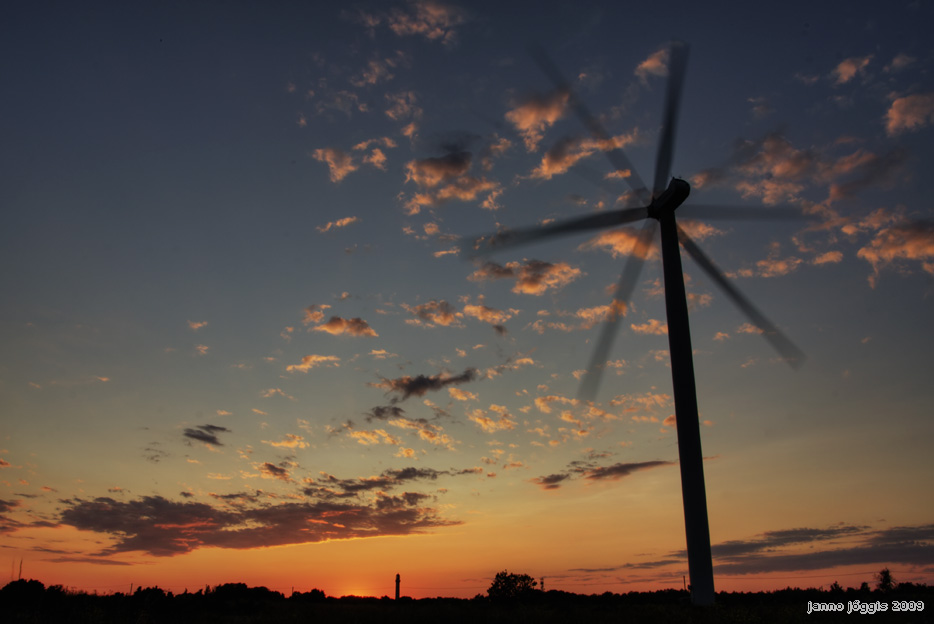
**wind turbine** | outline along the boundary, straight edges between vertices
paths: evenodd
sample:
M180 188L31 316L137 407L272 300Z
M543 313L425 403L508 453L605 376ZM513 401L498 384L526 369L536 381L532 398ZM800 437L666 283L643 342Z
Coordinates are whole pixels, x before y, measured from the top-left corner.
M546 226L504 231L473 239L472 255L485 255L497 250L531 243L557 236L601 229L646 220L621 275L607 321L604 325L580 392L582 398L593 399L617 329L619 319L634 288L656 229L660 229L661 250L683 501L692 603L696 605L713 605L715 595L697 402L688 312L679 244L740 309L790 365L795 367L804 361L803 353L736 288L676 222L675 213L690 195L690 186L686 180L670 177L677 118L688 55L688 45L675 41L669 49L667 92L652 191L648 190L621 149L617 147L599 122L587 109L548 57L538 48L530 49L533 57L559 90L568 94L568 102L594 139L610 148L604 151L617 172L629 172L625 178L636 198L645 205L613 210L550 224ZM800 217L800 213L787 208L762 208L747 210L724 206L695 206L691 215L704 218L779 218Z

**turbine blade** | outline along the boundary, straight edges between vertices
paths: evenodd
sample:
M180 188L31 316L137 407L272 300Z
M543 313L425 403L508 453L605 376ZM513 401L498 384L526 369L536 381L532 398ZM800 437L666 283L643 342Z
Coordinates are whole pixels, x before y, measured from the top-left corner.
M644 207L627 208L575 218L543 226L503 231L490 235L476 237L471 240L469 247L461 249L472 256L480 256L496 251L533 243L554 236L567 235L591 230L617 226L647 218L648 210Z
M667 185L670 174L674 141L681 95L688 55L688 45L682 42L672 42L669 52L668 65L668 80L666 100L662 129L657 156L653 192L656 197L664 191Z
M530 44L529 52L533 59L558 89L568 93L568 102L570 106L594 139L608 145L611 143L611 137L600 123L589 111L543 49L538 44ZM627 183L635 194L645 203L649 203L651 199L650 193L621 148L615 147L604 152L616 171L628 171L629 175L625 177Z
M752 323L762 331L764 336L792 368L797 368L803 363L805 356L803 352L752 304L726 277L712 262L709 258L680 227L678 227L679 241L688 253L708 276L715 281L718 285L749 319Z
M818 216L804 214L800 208L792 205L764 206L744 206L689 203L678 208L678 218L703 219L746 220L765 220L790 221L815 220Z
M578 398L585 401L595 400L610 351L618 331L620 318L624 315L644 263L645 258L652 243L658 221L650 219L643 226L632 252L628 257L610 305L610 312L603 324L597 344L578 392Z

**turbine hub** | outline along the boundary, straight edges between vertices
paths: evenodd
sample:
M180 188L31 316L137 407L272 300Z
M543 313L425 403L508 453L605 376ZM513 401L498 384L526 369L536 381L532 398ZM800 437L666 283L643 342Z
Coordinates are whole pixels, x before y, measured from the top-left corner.
M687 181L677 178L672 178L667 188L658 196L654 198L648 208L648 216L652 218L659 219L662 214L669 212L673 213L687 198L690 193L690 186Z

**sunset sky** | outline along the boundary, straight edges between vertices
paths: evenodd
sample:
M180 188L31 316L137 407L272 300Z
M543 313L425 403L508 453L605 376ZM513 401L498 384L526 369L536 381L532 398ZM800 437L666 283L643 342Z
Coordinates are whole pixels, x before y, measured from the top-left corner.
M934 583L934 366L934 213L930 183L934 149L934 4L923 2L737 2L412 2L7 3L0 11L0 513L0 562L16 575L102 593L155 584L175 592L228 582L341 595L391 595L396 572L407 596L475 596L503 569L545 578L545 588L587 593L681 588L687 564L659 247L650 249L594 402L575 398L639 225L554 239L472 261L459 247L474 236L632 205L626 172L615 170L528 48L540 44L643 179L652 181L672 39L691 45L671 173L692 185L682 225L723 271L807 356L795 371L689 257L684 256L717 590L766 590L794 586L858 585L887 565L897 580ZM691 203L800 209L801 221L688 221Z

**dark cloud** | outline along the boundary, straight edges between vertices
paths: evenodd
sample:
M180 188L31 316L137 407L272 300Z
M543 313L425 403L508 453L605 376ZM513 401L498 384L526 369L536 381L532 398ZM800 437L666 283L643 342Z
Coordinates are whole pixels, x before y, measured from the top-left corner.
M159 444L158 442L154 442L143 449L143 457L148 461L154 463L158 463L163 459L170 456L168 452L158 448Z
M186 428L183 433L184 437L217 446L222 446L222 443L218 440L217 434L222 433L229 433L232 431L225 427L208 424L190 428Z
M366 415L366 421L371 422L374 420L387 420L391 418L405 418L405 410L397 406L391 405L389 406L377 406L372 408Z
M893 564L927 566L934 560L934 544L903 543L878 545L874 544L863 544L852 547L823 550L811 550L801 553L771 554L764 556L757 554L714 566L715 574L751 574L765 572L778 572L825 569L839 566Z
M712 546L712 554L719 559L740 556L763 551L768 551L794 544L806 543L843 537L861 533L866 527L850 526L845 525L822 529L800 528L765 532L755 538L747 540L731 540Z
M558 473L535 478L532 480L544 489L558 489L561 483L571 477L569 474L563 473Z
M305 495L325 499L339 499L353 497L360 494L373 491L382 492L390 491L416 481L433 481L442 476L458 476L474 474L482 474L482 469L478 468L439 470L428 468L406 467L399 469L388 469L380 474L375 476L350 479L340 479L333 475L325 474L319 479L309 479L305 482L309 485L302 490Z
M902 148L896 148L882 155L867 154L865 158L849 172L848 180L837 184L832 184L830 188L830 198L836 200L849 198L863 190L878 185L887 185L901 168L907 159L907 151Z
M636 472L653 468L670 465L674 465L676 462L655 460L657 461L653 461L630 463L619 463L604 467L597 467L585 473L585 478L594 480L609 479L616 480Z
M291 481L289 472L286 468L272 464L268 462L265 462L259 466L259 471L265 475L265 476L285 481Z
M154 556L170 556L182 554L204 547L242 549L387 535L406 535L460 523L440 518L435 510L420 506L425 497L409 494L394 498L391 503L380 506L379 498L374 502L305 501L266 506L251 506L231 510L212 507L204 503L171 501L159 496L149 496L126 502L104 497L88 500L73 499L61 515L61 523L80 529L106 534L116 541L100 555L139 550Z
M129 566L135 564L101 557L75 557L68 556L49 559L47 561L59 563L85 563L94 565L117 566Z
M531 481L546 489L557 489L567 480L581 477L590 480L617 480L637 472L663 466L674 465L678 462L655 460L643 462L623 463L618 463L608 466L600 466L591 461L575 460L569 463L565 471L535 478ZM606 454L602 454L597 457L605 458Z
M242 549L386 535L408 535L439 527L458 525L460 521L441 518L437 510L425 505L436 495L408 490L412 483L437 480L440 476L455 476L483 473L480 468L438 470L425 467L405 467L385 470L377 476L343 479L325 473L318 479L304 479L304 501L273 504L259 491L252 493L210 494L218 503L210 504L188 500L172 501L160 496L145 496L129 501L118 501L110 497L99 497L91 500L71 499L61 501L65 508L60 517L61 524L109 535L115 543L98 555L104 556L118 552L139 551L156 556L173 556L205 547ZM265 474L292 482L285 467L264 463L260 468ZM4 508L12 508L16 503L2 500ZM404 492L395 495L391 490L404 488Z
M435 144L437 151L453 154L462 153L468 153L471 147L482 139L481 135L467 131L447 131L449 132L440 133L432 138L431 142Z
M438 391L449 385L457 385L473 381L479 377L476 369L468 368L463 373L453 376L442 373L431 376L421 375L413 376L405 376L394 379L384 379L378 384L372 385L386 389L388 393L397 393L400 397L393 398L392 402L404 401L412 396L422 396L431 391Z
M829 569L840 566L863 565L889 565L928 566L934 559L934 524L874 530L867 527L840 523L826 528L797 528L768 531L745 540L731 540L712 545L715 575L737 575ZM657 560L624 564L599 570L579 569L574 571L607 572L628 569L647 569L673 565L683 566L686 560L686 551L681 550ZM845 540L847 544L840 546L836 544Z

